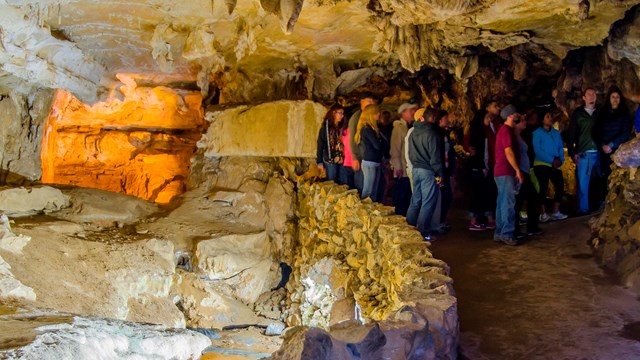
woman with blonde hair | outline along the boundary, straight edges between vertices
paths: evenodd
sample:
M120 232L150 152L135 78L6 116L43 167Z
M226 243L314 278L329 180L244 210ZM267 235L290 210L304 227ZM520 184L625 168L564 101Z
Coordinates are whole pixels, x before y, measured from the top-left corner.
M373 201L380 202L377 189L383 174L381 164L388 147L388 141L380 131L377 124L381 115L380 107L376 104L366 106L360 117L354 138L355 142L360 148L363 155L363 160L361 164L364 180L361 198L371 197Z

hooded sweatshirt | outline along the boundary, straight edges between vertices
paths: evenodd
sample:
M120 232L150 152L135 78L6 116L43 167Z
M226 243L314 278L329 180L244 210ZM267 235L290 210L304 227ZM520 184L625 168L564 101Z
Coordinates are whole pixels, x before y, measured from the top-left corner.
M431 170L438 176L444 176L443 155L441 152L443 147L443 139L439 135L435 125L427 122L414 122L414 129L409 137L407 145L408 146L409 158L412 164L413 168L419 168Z

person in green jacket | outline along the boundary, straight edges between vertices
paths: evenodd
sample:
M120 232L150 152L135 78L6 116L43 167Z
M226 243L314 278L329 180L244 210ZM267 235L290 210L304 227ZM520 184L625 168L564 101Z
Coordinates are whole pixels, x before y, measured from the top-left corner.
M597 114L596 106L597 96L595 89L590 87L585 89L583 97L584 103L584 107L580 107L574 110L571 116L568 136L567 147L569 155L576 165L576 170L578 201L578 215L589 214L589 190L590 180L593 174L599 175L600 171L598 149L592 134Z

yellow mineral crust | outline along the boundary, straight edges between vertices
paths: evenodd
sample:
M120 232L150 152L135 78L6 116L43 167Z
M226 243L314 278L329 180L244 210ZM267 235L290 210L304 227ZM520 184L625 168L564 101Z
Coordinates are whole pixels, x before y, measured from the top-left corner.
M352 296L360 306L364 318L379 321L385 319L405 305L412 305L431 296L453 296L452 280L448 275L449 269L445 263L434 258L417 230L407 224L405 218L394 214L393 209L367 200L361 201L356 192L330 182L300 184L298 193L299 245L295 258L292 277L293 299L304 298L300 294L304 289L300 282L315 264L326 258L333 259L338 265L340 272L346 277L347 291L343 298ZM316 322L303 316L303 323Z

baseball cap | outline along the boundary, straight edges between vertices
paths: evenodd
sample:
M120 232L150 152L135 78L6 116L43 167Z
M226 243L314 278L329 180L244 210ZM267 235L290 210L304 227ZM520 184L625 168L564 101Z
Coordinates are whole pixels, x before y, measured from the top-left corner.
M403 103L398 109L398 114L401 114L408 109L415 108L419 107L418 106L417 104L405 103Z

